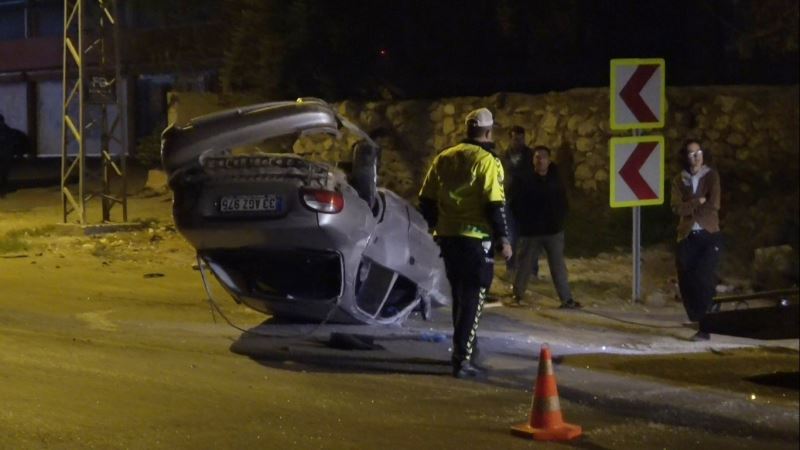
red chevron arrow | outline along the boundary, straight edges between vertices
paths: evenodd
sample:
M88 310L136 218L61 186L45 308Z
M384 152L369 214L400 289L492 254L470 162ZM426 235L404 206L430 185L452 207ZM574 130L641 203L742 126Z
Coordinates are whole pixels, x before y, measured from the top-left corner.
M639 200L655 199L659 197L652 189L640 174L640 170L658 144L658 142L641 142L636 146L628 159L618 173L633 192Z
M651 122L658 122L658 119L640 95L641 91L658 68L658 65L639 65L634 72L628 81L618 94L640 123Z

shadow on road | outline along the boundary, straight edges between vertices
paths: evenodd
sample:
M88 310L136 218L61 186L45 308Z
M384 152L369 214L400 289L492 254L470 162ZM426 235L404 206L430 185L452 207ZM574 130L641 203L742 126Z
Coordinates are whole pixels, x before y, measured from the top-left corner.
M355 327L349 332L347 326L324 326L281 322L272 319L241 334L229 349L234 353L244 355L263 365L286 370L320 372L373 373L394 373L432 375L450 375L450 360L442 355L447 353L447 342L426 342L413 335L380 335L366 333L363 327Z
M229 347L232 352L246 356L265 366L285 370L325 373L389 373L443 376L450 377L449 340L434 342L424 340L406 330L395 328L389 331L375 328L286 324L269 321L244 333ZM572 384L564 373L566 383L560 383L558 390L562 399L606 412L612 416L650 421L667 425L678 426L738 437L789 440L797 440L797 430L785 427L786 418L769 406L732 401L728 406L737 410L733 415L719 411L720 402L727 403L722 396L701 390L682 391L672 386L638 386L636 378L619 377L613 384L601 383L595 389L592 382ZM531 389L535 382L537 359L500 350L486 354L491 376L478 382L509 389ZM570 442L571 448L599 449L603 448L585 439ZM776 381L782 383L792 379L791 374ZM670 399L680 393L683 400L675 401ZM560 366L561 358L554 358L555 367ZM516 359L517 364L509 364L510 359ZM581 376L591 376L590 370ZM761 382L777 382L772 379Z

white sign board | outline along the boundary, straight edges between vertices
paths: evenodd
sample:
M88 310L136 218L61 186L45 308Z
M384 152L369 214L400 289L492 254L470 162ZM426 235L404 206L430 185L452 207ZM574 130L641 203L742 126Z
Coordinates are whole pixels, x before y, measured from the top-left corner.
M613 130L663 128L666 104L665 97L665 63L663 59L611 59L610 78L610 126Z
M664 163L665 157L663 136L641 136L631 137L612 138L609 145L610 155L610 207L625 207L649 205L658 205L664 203Z

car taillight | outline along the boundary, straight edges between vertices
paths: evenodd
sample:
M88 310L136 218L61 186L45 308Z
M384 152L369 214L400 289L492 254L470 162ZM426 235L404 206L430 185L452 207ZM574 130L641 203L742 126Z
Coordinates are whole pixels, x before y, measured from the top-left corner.
M318 189L303 189L301 192L301 197L305 205L311 209L319 212L336 214L344 208L344 199L342 193L338 192Z

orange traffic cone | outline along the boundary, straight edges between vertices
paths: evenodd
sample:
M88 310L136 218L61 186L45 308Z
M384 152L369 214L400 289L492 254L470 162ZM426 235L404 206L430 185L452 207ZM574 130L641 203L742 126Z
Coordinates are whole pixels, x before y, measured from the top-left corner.
M554 373L549 349L545 344L541 349L539 361L538 373L528 423L511 426L511 434L543 441L554 440L568 440L580 436L582 432L581 426L567 423L563 421Z

